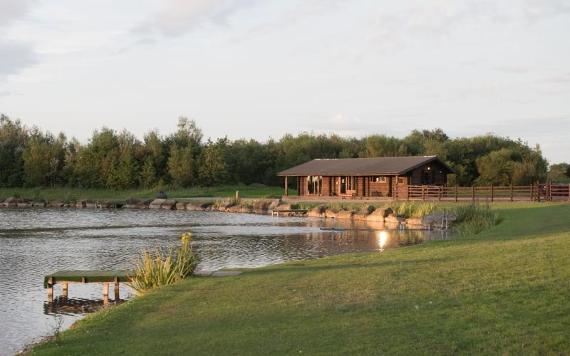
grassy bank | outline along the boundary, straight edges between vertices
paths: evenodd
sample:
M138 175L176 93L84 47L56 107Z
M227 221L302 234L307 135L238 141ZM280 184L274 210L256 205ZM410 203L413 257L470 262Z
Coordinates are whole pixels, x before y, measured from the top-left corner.
M76 327L63 333L59 340L38 346L33 352L39 354L234 354L414 354L453 353L561 354L570 350L570 229L570 205L528 204L497 205L502 223L478 235L449 241L434 242L376 253L350 254L249 270L238 276L222 278L192 278L176 285L156 290L116 308L93 315L77 323Z
M37 200L41 199L50 200L70 201L85 200L120 199L136 198L143 199L149 199L154 198L157 192L157 189L121 190L117 191L104 189L53 188L0 188L0 200L15 196L20 198ZM233 185L223 185L225 186L207 187L196 187L184 189L165 190L169 197L175 198L218 197L234 196L236 191L239 190L242 197L260 198L263 197L280 197L283 192L283 187L261 186Z

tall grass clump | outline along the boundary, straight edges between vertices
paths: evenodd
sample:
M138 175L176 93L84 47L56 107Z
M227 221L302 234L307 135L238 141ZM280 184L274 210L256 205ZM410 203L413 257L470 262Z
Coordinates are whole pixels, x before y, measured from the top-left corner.
M419 218L423 217L432 213L436 210L437 205L435 203L427 202L401 202L394 204L393 208L397 215L406 218Z
M190 244L192 237L191 233L184 233L181 237L181 246L177 248L172 248L166 251L159 249L152 251L147 250L143 251L136 264L134 273L131 277L130 286L139 293L158 287L175 283L191 275L195 270L198 260L192 249Z
M493 211L489 205L473 204L468 205L460 205L453 208L451 212L456 215L456 230L461 236L470 235L475 235L485 230L498 224L500 220L497 214Z

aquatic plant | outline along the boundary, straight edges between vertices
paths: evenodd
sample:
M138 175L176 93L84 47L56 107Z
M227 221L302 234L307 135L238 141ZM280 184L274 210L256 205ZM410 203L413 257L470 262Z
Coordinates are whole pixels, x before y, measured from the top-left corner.
M437 206L435 203L427 202L400 202L393 204L393 209L397 215L406 218L419 218L423 217L432 213L436 210Z
M456 225L455 229L459 235L474 235L498 224L500 220L498 216L488 204L470 204L468 205L459 205L450 209L450 213L454 214L457 217L455 221Z
M130 286L138 292L143 292L158 287L175 283L191 275L195 270L198 260L191 247L192 234L189 231L181 236L181 246L178 248L172 248L166 251L159 249L154 251L144 250L136 264L134 273L131 277Z

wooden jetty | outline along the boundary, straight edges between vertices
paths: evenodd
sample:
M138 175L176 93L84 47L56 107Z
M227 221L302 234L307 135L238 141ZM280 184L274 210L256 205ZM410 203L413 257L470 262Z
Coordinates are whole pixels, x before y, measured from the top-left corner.
M103 300L105 305L109 300L109 284L114 282L114 296L115 300L119 300L119 287L121 282L123 283L130 282L131 280L132 271L122 270L110 270L106 271L86 270L62 270L49 275L45 276L44 281L44 288L48 289L48 298L49 302L53 302L53 297L54 295L53 288L55 284L61 284L64 298L68 296L69 286L70 283L103 283Z

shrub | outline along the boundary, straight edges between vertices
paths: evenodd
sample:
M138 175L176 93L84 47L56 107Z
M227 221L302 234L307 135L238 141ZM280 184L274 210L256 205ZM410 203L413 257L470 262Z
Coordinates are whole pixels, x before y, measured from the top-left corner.
M195 270L198 260L191 247L191 233L186 233L181 236L181 247L172 249L165 251L159 249L152 251L144 250L136 264L134 274L131 278L130 286L139 293L158 287L175 283L191 275Z

